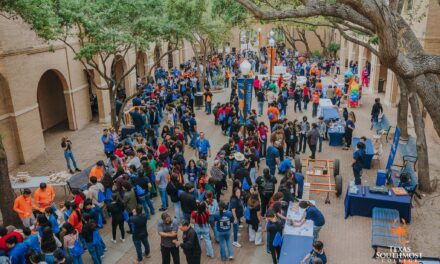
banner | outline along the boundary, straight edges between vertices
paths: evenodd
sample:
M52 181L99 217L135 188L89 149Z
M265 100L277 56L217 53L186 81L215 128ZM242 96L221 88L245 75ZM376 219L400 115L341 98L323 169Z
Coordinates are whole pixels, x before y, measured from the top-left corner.
M396 155L399 143L400 135L400 130L397 126L396 128L393 139L387 164L386 169L389 170L393 164L395 155Z
M246 79L246 92L245 92L244 87L244 78L240 78L238 79L237 80L238 91L239 107L239 113L240 123L243 124L244 122L244 110L245 108L249 116L250 112L251 114L252 104L253 79L250 78ZM245 98L245 94L246 93L246 101ZM246 102L246 107L245 104L245 100Z

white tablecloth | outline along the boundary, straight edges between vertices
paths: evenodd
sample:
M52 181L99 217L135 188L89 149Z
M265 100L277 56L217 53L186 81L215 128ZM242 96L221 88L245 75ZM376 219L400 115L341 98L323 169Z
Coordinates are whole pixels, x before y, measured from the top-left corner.
M302 226L296 227L290 225L287 220L285 226L283 235L291 235L308 236L313 237L313 221L309 220L306 220L306 221ZM299 208L298 203L289 203L289 208L287 212L287 218L289 219L296 220L300 220L305 211L304 209Z
M66 182L54 183L48 183L49 179L49 176L33 176L35 177L30 177L30 180L26 182L11 182L13 190L14 189L21 189L30 188L28 189L38 188L39 186L42 182L50 184L50 185L55 187L57 186L64 187L68 184Z

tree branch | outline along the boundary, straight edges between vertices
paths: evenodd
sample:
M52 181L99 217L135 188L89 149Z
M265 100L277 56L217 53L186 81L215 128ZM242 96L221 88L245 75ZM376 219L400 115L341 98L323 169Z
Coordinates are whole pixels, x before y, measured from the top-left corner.
M291 9L279 11L277 10L264 11L250 0L236 0L252 13L257 19L264 20L276 20L290 18L294 18L318 16L326 16L338 18L346 20L375 32L375 26L364 16L347 5L328 3L315 0L303 1L304 5L304 8L298 9Z
M357 44L366 48L369 50L375 55L379 57L379 53L373 46L354 37L348 35L338 24L334 23L332 24L337 28L341 35L342 36L349 41L353 43Z

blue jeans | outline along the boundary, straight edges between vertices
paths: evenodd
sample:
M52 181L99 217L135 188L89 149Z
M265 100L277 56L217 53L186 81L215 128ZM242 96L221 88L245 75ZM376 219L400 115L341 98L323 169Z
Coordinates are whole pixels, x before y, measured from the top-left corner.
M319 232L322 227L323 226L314 226L313 229L313 242L317 241L317 240L319 236Z
M190 218L191 214L189 213L187 213L183 212L183 219L189 222L190 222Z
M70 251L70 250L69 248L67 253L69 254L69 255L71 259L73 264L84 264L83 259L82 261L82 256L73 256Z
M297 183L298 187L297 193L297 197L300 199L302 199L304 184L304 176L301 176L303 175L299 173L295 173L295 179Z
M173 205L175 213L175 217L178 222L180 222L180 214L181 208L180 201L178 202L173 202Z
M258 114L260 117L263 113L264 102L258 102Z
M230 256L233 256L233 252L231 243L230 238L231 233L230 230L228 231L219 231L217 232L220 246L220 251L221 259L222 261L226 260L225 243L227 248L229 257Z
M234 223L233 226L233 236L234 242L238 242L238 234L240 222L240 219L237 219L237 224Z
M152 215L154 215L154 208L150 198L150 193L147 193L145 196L141 197L139 197L139 202L142 203L143 208L148 219L150 217L150 213Z
M303 109L306 110L307 110L307 107L308 103L305 99L304 101L304 105Z
M167 209L168 207L168 198L166 190L166 187L164 188L159 187L158 190L159 190L159 194L161 199L162 207L163 209Z
M197 224L195 224L194 227L196 233L199 239L199 242L203 237L203 239L205 242L206 252L207 256L212 257L214 257L212 242L210 238L209 227L209 225L207 224L201 226Z
M208 115L211 114L211 104L212 106L211 102L205 102L205 111Z
M156 124L158 125L152 125L153 129L154 129L156 138L159 138L160 136L159 130L160 126L160 124Z
M267 138L263 139L260 145L260 157L263 158L263 157L265 158L266 157L267 143Z
M276 170L276 166L274 165L269 165L271 166L268 165L270 173L270 175L274 177L275 175Z
M251 168L249 172L252 184L253 185L254 185L256 181L257 173L255 166L254 168Z
M45 262L48 264L55 264L57 263L53 255L53 253L48 253L50 254L44 254L45 258Z
M144 246L145 250L145 254L147 257L150 253L150 246L148 241L148 237L146 237L139 240L134 240L133 238L133 243L135 247L138 262L143 260L142 251L142 243Z
M228 88L229 86L229 78L225 78L224 83L224 88Z
M215 221L212 216L211 214L210 217L211 218L213 219L208 221L210 222L208 222L210 227L211 227L214 233L215 242L216 240L218 243L219 239L218 236L218 232L215 225Z
M198 133L196 132L191 132L189 133L190 139L191 139L189 144L191 147L195 147L195 143L198 137Z
M73 165L73 166L76 170L78 168L77 165L76 160L75 160L73 152L70 150L68 151L64 151L64 157L65 157L68 170L72 170L70 163L70 159L72 161Z
M86 242L87 248L90 255L94 264L102 264L102 260L101 259L102 253L101 246L98 244L93 244L93 242Z

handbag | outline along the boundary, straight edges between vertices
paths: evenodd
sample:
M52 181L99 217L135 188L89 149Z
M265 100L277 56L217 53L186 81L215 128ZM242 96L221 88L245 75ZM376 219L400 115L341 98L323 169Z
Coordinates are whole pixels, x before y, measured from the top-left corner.
M70 254L74 256L74 257L78 257L82 255L84 252L84 248L82 247L80 242L78 238L75 242L73 247L71 248L69 248Z
M281 247L282 243L282 239L283 241L281 234L278 232L277 232L273 241L272 245L275 247Z

